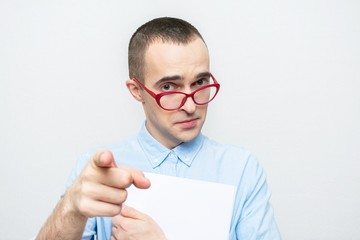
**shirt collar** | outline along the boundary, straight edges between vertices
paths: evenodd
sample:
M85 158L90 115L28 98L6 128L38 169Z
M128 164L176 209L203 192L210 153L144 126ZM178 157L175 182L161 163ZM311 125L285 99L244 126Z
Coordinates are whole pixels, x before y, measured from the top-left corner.
M190 167L195 157L199 151L203 143L205 137L200 133L193 141L183 143L179 145L173 149L169 149L164 146L151 136L146 127L144 123L138 135L138 139L139 143L153 168L160 166L166 159L168 155L172 152L185 164Z

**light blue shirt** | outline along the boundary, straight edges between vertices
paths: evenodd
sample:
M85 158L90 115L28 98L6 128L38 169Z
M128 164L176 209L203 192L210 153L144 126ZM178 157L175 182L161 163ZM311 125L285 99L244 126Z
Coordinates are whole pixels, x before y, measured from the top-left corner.
M199 134L193 141L184 143L171 150L163 146L150 135L144 124L141 129L137 137L120 143L103 148L111 151L119 165L126 165L142 171L174 176L220 183L236 186L236 196L233 208L233 212L230 230L230 239L233 240L239 239L243 240L256 239L276 240L281 238L274 217L273 210L269 202L270 194L266 181L266 177L263 169L255 157L248 151L236 146L219 144L203 135ZM88 219L82 239L93 239L95 234L99 240L108 240L111 235L111 218L107 217L96 217ZM69 187L74 180L80 173L86 164L97 149L90 151L81 157L72 173L67 185Z

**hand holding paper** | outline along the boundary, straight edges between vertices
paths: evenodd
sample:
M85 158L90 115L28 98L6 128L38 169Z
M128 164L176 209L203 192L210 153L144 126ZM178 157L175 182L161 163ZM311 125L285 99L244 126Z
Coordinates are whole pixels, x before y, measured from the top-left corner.
M194 240L202 239L215 240L228 239L235 190L234 186L195 180L174 177L148 173L146 173L146 177L151 180L151 187L145 190L137 189L131 186L128 190L128 197L125 204L151 217L161 228L165 233L167 239L176 240Z
M148 240L167 240L163 232L157 223L149 216L133 208L123 205L121 211L121 213L116 216L112 218L112 226L113 224L112 232L112 236L111 240L137 239Z

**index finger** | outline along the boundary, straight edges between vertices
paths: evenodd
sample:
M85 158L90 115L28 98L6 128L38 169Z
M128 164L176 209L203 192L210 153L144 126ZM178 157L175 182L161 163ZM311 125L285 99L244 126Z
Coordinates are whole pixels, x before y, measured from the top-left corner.
M117 167L115 160L111 151L105 150L100 150L93 156L92 161L92 162L96 167L105 168Z
M125 166L120 166L117 168L121 169L121 170L129 173L129 182L134 185L138 188L142 189L146 189L150 187L151 185L150 181L149 179L145 177L144 173L138 170Z
M92 159L92 163L95 168L99 168L108 169L106 172L107 178L103 178L102 182L106 185L115 187L120 188L126 188L133 184L138 188L145 189L150 187L150 181L145 177L144 173L138 170L125 166L117 166L113 155L111 151L105 150L101 150L94 155Z

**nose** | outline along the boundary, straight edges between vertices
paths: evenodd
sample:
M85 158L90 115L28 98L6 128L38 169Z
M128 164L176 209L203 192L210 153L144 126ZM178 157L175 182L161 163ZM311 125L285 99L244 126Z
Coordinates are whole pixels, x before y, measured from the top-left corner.
M196 109L196 105L192 98L190 97L188 97L185 102L183 106L181 107L181 111L182 110L188 113L194 113Z

